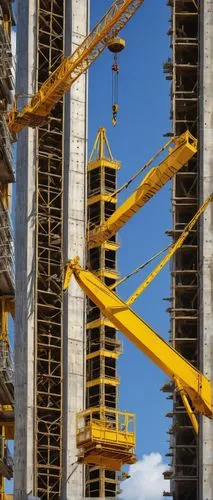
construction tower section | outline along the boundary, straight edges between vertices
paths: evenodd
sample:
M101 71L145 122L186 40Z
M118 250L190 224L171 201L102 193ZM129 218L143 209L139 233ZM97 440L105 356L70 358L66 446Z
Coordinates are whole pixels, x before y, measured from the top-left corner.
M14 23L14 19L11 1L0 1L0 249L0 358L0 499L5 500L5 478L10 480L13 475L13 460L10 454L8 446L8 440L14 440L14 372L13 359L9 337L9 316L14 317L14 300L15 296L14 269L14 241L11 214L12 184L15 180L13 168L13 162L12 145L13 137L8 131L5 119L5 113L8 105L12 102L14 86L12 49L11 44L11 30Z
M86 368L86 408L105 408L106 419L113 421L116 416L109 410L116 410L118 403L118 392L119 380L117 372L117 360L121 352L121 344L117 337L117 333L115 329L91 300L88 299L87 312ZM121 164L113 159L105 131L102 127L98 132L88 164L88 235L90 230L104 223L116 209L117 203L117 195L111 196L116 192L117 178L117 172ZM115 283L119 276L117 269L117 252L119 248L115 235L111 239L92 248L88 248L87 259L87 267L109 286ZM109 452L104 459L103 452L100 461L100 466L87 466L86 471L86 497L115 497L118 491L117 472L110 469L110 461L114 454Z
M34 471L35 492L38 497L53 498L59 498L61 490L62 462L62 413L63 339L62 329L63 297L61 272L63 259L63 136L63 99L57 105L46 123L37 129L36 138L36 198L35 202L36 222L36 245L35 264L36 268L35 289L35 403L34 416L35 420ZM57 67L63 56L64 51L63 38L63 22L64 16L63 3L41 1L37 13L38 37L37 41L38 59L37 87L39 87Z
M73 475L73 464L76 460L76 413L84 408L84 293L76 293L73 289L63 296L63 272L65 259L78 248L84 263L85 205L85 179L87 119L87 85L86 74L82 76L67 95L59 100L51 113L37 129L27 129L20 134L17 149L17 205L19 209L16 215L16 289L17 293L15 363L17 374L15 387L16 401L16 436L15 455L16 465L14 487L15 498L21 499L30 492L35 497L47 500L55 500L61 497L72 499L83 496L83 471L79 466ZM23 103L29 102L29 98L58 67L66 54L70 54L87 34L88 16L88 1L56 0L22 0L17 2L17 87ZM78 184L78 193L72 188Z
M201 29L199 14L199 1L189 0L169 0L168 4L171 8L171 23L169 34L171 39L172 57L165 65L165 71L168 80L171 80L171 117L174 135L179 135L188 129L199 140L199 91L200 87L199 56L201 50L199 29ZM171 322L170 341L174 347L178 351L196 367L200 368L199 356L201 347L200 340L200 312L199 289L200 285L199 224L197 224L190 233L182 246L173 257L171 275L172 291L170 312L171 316ZM173 412L167 415L173 419L169 431L170 437L170 450L168 454L171 459L171 471L165 472L165 479L171 479L171 495L177 500L197 500L202 498L199 494L199 461L198 440L183 405L180 394L172 385L168 384L164 387L165 391L170 391L173 395ZM173 228L169 233L175 242L185 226L194 215L200 203L199 192L200 173L199 164L199 158L197 153L176 175L173 180L172 199Z

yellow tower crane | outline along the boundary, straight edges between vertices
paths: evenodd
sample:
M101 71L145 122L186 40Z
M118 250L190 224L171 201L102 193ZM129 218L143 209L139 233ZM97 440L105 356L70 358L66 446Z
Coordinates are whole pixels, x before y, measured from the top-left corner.
M122 332L159 367L169 376L173 379L196 433L198 433L198 422L195 413L200 413L212 419L211 386L209 380L156 333L153 329L131 310L129 306L150 283L155 278L162 268L169 260L178 248L180 248L201 215L213 200L212 193L198 210L192 219L187 225L176 243L172 245L168 253L126 303L124 302L114 293L96 276L80 267L78 258L72 260L67 263L65 271L64 290L68 288L73 273L80 286L97 307L103 312L113 326ZM85 463L103 465L119 470L124 463L133 463L135 459L134 450L135 443L134 418L133 414L119 412L114 410L109 414L109 409L101 408L92 408L77 414L77 446L80 450L79 463ZM192 408L189 397L192 403Z
M212 419L211 392L211 386L210 382L200 371L195 368L179 353L173 348L162 338L141 318L123 301L104 284L99 278L89 271L81 268L79 264L79 257L68 262L65 275L64 290L68 287L72 273L79 285L86 294L113 324L119 330L126 335L128 339L132 342L174 381L177 386L182 388L184 392L191 400L196 412L200 413Z
M146 278L137 288L131 295L126 302L128 306L132 305L144 291L160 272L163 268L169 261L176 252L177 250L181 248L184 242L190 233L193 227L211 202L213 201L213 194L211 194L197 211L189 223L188 223L179 237L174 243L170 245L168 252L152 271L149 274ZM122 283L127 279L124 277L108 287L112 290ZM130 273L130 277L134 272L134 275L137 270ZM139 270L141 267L139 265Z
M12 109L7 115L7 121L9 130L15 133L20 132L25 126L36 127L42 124L49 115L51 111L64 94L71 86L92 64L117 35L144 2L144 0L115 0L107 12L90 33L77 48L73 54L63 60L58 67L42 85L38 91L31 99L29 103L20 111L17 110L17 97Z
M128 222L132 217L135 214L179 171L197 152L197 140L187 131L178 137L174 137L153 157L155 158L167 147L174 141L174 146L169 148L167 155L160 163L158 166L151 169L136 189L127 199L107 220L107 221L99 226L89 230L88 235L88 248L92 248L108 240ZM118 190L114 195L112 194L110 199L120 191ZM152 158L148 164L148 165L152 162Z

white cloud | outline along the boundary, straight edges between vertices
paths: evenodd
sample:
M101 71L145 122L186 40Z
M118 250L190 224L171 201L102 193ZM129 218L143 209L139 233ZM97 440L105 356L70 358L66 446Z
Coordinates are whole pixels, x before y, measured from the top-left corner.
M164 480L163 473L168 467L163 461L162 456L158 453L153 452L149 455L145 455L136 463L130 466L129 471L130 478L121 482L121 488L122 492L119 500L163 500L163 491L170 491L170 483L168 480Z
M12 52L14 59L16 56L16 31L13 29L12 29L11 34L11 38Z
M16 59L16 31L13 29L12 28L11 35L11 39L12 57L12 73L14 81L15 81L15 77ZM14 95L14 92L13 93Z

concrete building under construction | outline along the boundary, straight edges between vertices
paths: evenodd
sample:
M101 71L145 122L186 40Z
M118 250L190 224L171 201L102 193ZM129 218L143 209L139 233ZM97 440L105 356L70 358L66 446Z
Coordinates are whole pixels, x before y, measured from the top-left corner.
M117 361L122 349L116 333L119 328L173 379L163 388L172 402L169 451L170 466L164 475L172 481L170 491L164 491L164 496L179 500L213 500L212 421L199 415L199 432L197 437L194 422L198 418L193 410L187 413L185 399L189 396L196 411L211 417L212 413L207 396L209 386L208 377L212 382L212 264L213 254L212 205L185 237L172 258L170 309L171 319L170 342L176 351L167 346L163 360L171 355L176 361L172 367L167 366L147 344L143 349L141 339L135 339L131 327L135 318L122 330L122 321L139 291L123 305L112 292L119 277L117 266L117 231L173 176L172 201L173 228L168 232L175 244L202 204L213 191L211 168L212 138L212 63L211 58L213 15L213 0L167 0L171 14L169 32L173 56L165 63L164 70L171 83L171 118L174 129L168 134L174 136L160 152L170 148L164 160L146 176L137 189L117 210L118 197L117 178L120 163L113 158L104 127L98 131L89 160L87 156L87 69L109 43L118 52L121 38L111 43L144 0L118 0L93 31L89 34L89 0L16 0L17 28L16 101L8 118L5 110L12 105L13 79L11 45L11 28L15 23L11 0L0 0L0 310L0 499L80 500L84 498L116 498L119 493L120 470L123 464L134 463L134 415L118 411L118 386ZM15 181L12 152L14 133L19 131L16 164L16 287L14 281L13 233L10 215L11 184ZM91 281L92 293L85 298L81 268L73 261L67 271L76 276L65 288L64 265L77 254ZM8 332L9 314L13 319L15 308L15 381ZM5 494L4 478L11 479L14 469L14 495ZM15 436L14 465L6 443L14 437L14 408L15 412ZM178 373L189 370L191 384L187 394L187 385ZM141 320L136 318L144 328L149 328L147 338L155 332ZM95 290L99 285L100 296L97 301ZM16 288L16 307L13 302Z
M165 65L165 71L171 83L171 118L173 125L173 133L177 135L187 129L198 138L199 148L198 154L176 175L173 183L172 200L173 226L171 236L176 240L185 225L192 217L201 203L213 188L211 169L212 139L212 66L211 59L213 8L213 1L169 0L171 13L169 34L172 48L172 58ZM212 277L211 273L213 254L212 227L212 210L208 210L178 252L172 261L171 325L170 340L175 348L194 365L199 367L212 381L212 360L211 355L212 333ZM178 393L174 390L172 422L169 431L171 435L171 445L168 455L171 459L171 471L164 475L171 478L171 495L177 500L201 500L213 498L212 472L213 468L212 453L212 441L213 431L212 422L201 418L199 437L195 435Z

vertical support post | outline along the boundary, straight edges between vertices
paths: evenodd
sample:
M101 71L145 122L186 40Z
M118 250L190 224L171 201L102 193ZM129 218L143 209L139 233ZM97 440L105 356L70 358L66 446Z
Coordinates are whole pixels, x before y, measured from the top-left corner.
M76 445L76 414L85 408L85 343L86 329L85 306L85 296L73 279L64 297L63 328L63 455L62 498L72 500L84 497L84 468L79 465L75 467L77 452ZM75 255L79 255L81 264L85 266L86 258L86 245L85 241L86 229L86 183L87 173L86 169L87 163L87 113L88 77L85 73L73 84L70 91L66 93L64 100L64 222L64 262ZM64 35L65 56L70 55L83 40L88 33L89 15L89 0L65 0Z
M12 50L11 43L11 27L14 22L11 0L5 2L0 0L0 10L1 14L0 27L0 125L0 384L1 388L0 405L0 459L1 463L0 484L0 499L4 500L5 477L10 477L6 454L5 453L7 438L5 424L5 411L8 417L13 421L14 417L12 405L14 401L13 372L13 368L10 364L11 361L8 331L8 320L7 297L14 298L14 274L13 235L12 226L10 220L10 210L9 195L11 192L11 184L14 180L12 148L12 138L7 128L5 117L7 106L11 104L12 92L14 85L12 70L13 63L11 55Z
M88 408L96 407L117 408L118 394L117 360L120 353L120 346L115 329L108 325L108 322L100 311L92 302L88 299L87 316L87 344L86 361L87 365L86 402ZM116 208L116 198L109 202L109 194L116 192L117 171L120 167L119 163L113 159L104 128L100 128L98 132L88 164L88 224L90 228L104 223ZM115 283L118 278L116 256L119 246L114 238L92 249L88 249L87 260L88 268L94 272L109 286ZM108 496L117 497L117 472L95 467L87 466L86 471L86 497L94 496L104 498Z
M212 56L213 34L213 0L206 0L200 3L200 128L199 132L200 142L200 185L199 185L201 201L213 190L212 159L213 155L213 92L212 81L213 77ZM213 364L212 353L213 333L212 329L213 319L213 303L212 299L213 285L213 276L212 272L213 264L213 209L211 206L202 219L200 229L200 300L200 366L205 375L213 382ZM213 422L206 418L202 418L200 424L199 455L199 500L204 500L213 498Z

